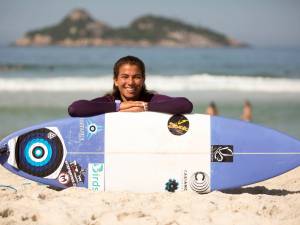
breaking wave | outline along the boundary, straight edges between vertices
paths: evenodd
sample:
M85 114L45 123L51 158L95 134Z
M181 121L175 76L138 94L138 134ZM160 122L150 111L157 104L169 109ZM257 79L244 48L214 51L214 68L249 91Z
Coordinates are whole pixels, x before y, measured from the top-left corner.
M263 77L237 76L225 76L205 74L199 74L197 75L180 75L174 76L152 75L148 75L146 82L148 89L159 91L231 91L254 92L262 92L279 93L283 92L292 93L300 93L300 79L277 78ZM54 92L88 92L109 91L112 87L112 79L111 75L96 77L63 77L41 78L7 78L9 77L0 78L0 91L17 92L37 91Z

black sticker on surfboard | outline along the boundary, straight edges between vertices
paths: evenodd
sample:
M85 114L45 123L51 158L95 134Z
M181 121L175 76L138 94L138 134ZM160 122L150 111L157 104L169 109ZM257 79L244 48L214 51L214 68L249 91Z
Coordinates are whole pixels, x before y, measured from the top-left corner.
M171 133L175 135L182 135L186 133L188 131L189 127L189 120L183 115L179 115L179 114L177 115L173 115L168 121L168 128Z
M233 154L234 150L233 149L233 145L212 145L211 148L211 162L233 162Z
M165 190L167 190L169 192L175 192L178 188L179 183L174 179L169 179L168 182L165 183Z
M46 128L41 128L24 134L18 137L15 150L15 155L18 168L23 171L29 174L40 177L45 177L53 173L58 168L62 161L63 157L63 146L61 142L59 137L52 131Z
M85 178L84 175L85 170L84 170L75 160L71 162L65 161L62 169L57 179L59 182L67 187L76 186L79 182L84 183Z
M200 172L196 172L191 176L190 181L190 186L192 190L198 193L206 193L208 192L210 187L209 180L210 180L208 175L204 172L198 171Z

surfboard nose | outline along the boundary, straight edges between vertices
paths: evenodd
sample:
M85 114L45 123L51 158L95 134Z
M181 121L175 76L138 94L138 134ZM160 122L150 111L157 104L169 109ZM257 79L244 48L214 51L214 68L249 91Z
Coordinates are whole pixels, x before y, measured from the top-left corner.
M212 163L212 190L217 190L243 186L265 180L274 177L300 166L300 141L296 139L278 131L258 125L234 120L216 117L212 119L212 141L214 157ZM225 149L226 147L231 149L231 152L227 151L219 151L219 149ZM224 128L228 128L224 133Z

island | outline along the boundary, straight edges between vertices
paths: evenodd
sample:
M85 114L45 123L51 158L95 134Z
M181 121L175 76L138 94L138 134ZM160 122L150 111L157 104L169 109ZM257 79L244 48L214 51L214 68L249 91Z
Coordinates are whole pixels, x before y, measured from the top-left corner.
M49 46L54 45L71 47L90 46L129 46L148 47L152 46L173 47L190 47L205 48L228 47L246 47L247 44L226 36L220 33L207 28L191 25L180 20L154 15L145 15L138 18L133 21L126 27L121 27L115 28L103 22L96 20L84 9L75 9L65 16L62 21L55 25L26 32L24 36L13 43L17 46Z

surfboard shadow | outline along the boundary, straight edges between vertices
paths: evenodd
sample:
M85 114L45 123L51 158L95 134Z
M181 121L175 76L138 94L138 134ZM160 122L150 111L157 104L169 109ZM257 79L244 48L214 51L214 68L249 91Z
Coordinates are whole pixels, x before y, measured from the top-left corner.
M300 191L291 191L283 189L269 189L264 186L257 186L255 187L245 187L237 188L233 189L223 190L220 192L227 194L241 194L246 193L254 195L263 194L267 195L280 196L285 196L291 194L300 194Z
M65 189L63 188L56 187L50 186L46 186L47 188L55 191L61 191Z

